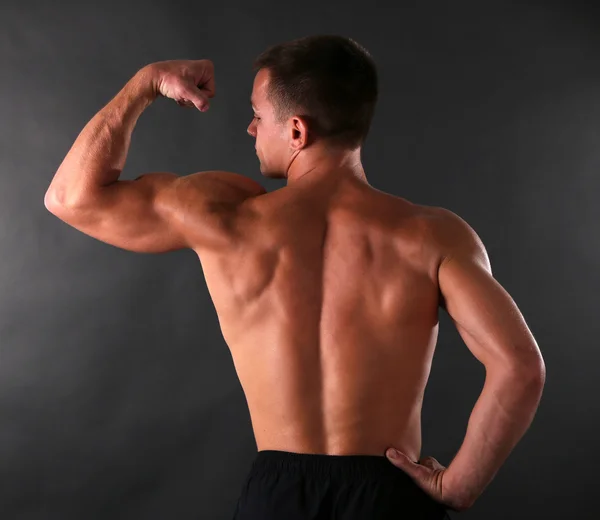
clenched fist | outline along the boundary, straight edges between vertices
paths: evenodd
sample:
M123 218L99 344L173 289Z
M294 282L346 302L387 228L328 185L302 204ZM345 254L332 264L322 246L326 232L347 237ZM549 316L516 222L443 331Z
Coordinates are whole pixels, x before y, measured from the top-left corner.
M214 67L212 61L205 59L201 60L174 60L151 63L145 67L152 71L154 88L157 94L174 100L181 106L195 107L199 110L204 112L208 110L210 104L209 99L215 96Z

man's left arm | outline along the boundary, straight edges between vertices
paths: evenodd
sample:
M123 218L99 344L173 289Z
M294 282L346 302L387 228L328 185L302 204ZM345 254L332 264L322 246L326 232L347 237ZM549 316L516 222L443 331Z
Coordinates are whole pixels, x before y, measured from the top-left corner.
M219 206L230 208L245 198L267 192L259 184L244 176L228 172L202 172L184 177L168 172L160 172L143 175L132 181L118 181L126 160L134 127L143 110L158 96L156 83L157 77L151 64L140 70L125 86L84 128L60 166L45 196L45 205L48 210L66 223L87 234L117 247L137 252L165 252L192 246L186 211L193 209L196 216L206 208L206 220L195 227L195 238L202 235L202 226L219 226L218 217L210 209ZM214 240L216 230L206 229L204 235Z

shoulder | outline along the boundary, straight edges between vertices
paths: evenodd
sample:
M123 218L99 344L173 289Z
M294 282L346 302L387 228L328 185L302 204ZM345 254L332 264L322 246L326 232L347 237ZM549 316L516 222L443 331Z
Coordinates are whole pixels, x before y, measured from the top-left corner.
M456 213L446 208L430 206L425 208L432 237L440 255L440 264L455 258L465 258L480 261L491 271L490 263L486 248L480 237L471 224Z
M176 196L181 207L186 207L194 211L199 211L209 214L227 214L228 218L233 213L247 200L267 193L266 189L259 183L248 177L238 173L220 170L211 170L198 172L178 178Z
M258 182L242 174L221 170L210 170L195 173L182 177L182 186L190 188L202 188L210 190L209 193L224 197L231 196L235 199L245 196L256 196L267 193L266 189Z
M223 249L234 245L240 236L241 217L244 213L241 209L244 202L267 193L266 189L259 183L244 175L228 171L218 170L211 170L198 172L182 177L178 180L177 195L177 219L182 222L186 234L196 250L201 249Z

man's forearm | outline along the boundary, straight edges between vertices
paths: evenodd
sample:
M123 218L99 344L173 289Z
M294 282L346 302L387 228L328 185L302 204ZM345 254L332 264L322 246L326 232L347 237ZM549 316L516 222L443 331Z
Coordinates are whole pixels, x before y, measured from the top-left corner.
M57 171L51 183L46 196L48 201L65 205L75 204L89 196L93 196L94 191L117 181L124 167L129 149L132 132L140 115L152 102L156 97L153 81L152 71L147 67L138 71L134 76L110 102L91 119L81 132Z
M470 417L464 441L456 455L445 471L443 486L449 493L459 495L461 503L468 507L478 498L493 478L512 450L530 426L538 406L544 385L545 373L541 371L524 375L522 371L498 371L488 370L482 392L474 407Z

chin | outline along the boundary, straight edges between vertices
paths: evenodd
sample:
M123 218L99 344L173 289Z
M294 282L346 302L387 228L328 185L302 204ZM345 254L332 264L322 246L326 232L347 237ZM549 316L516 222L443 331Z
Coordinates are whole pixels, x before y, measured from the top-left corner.
M271 169L259 158L259 165L260 171L263 177L274 179L278 179L285 178L285 177L279 170L275 170Z

